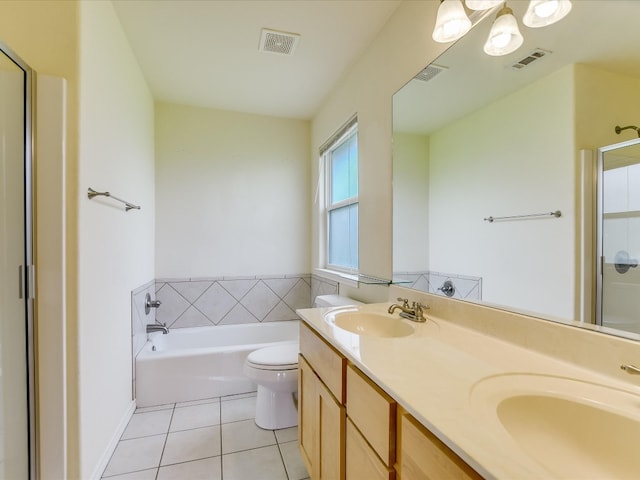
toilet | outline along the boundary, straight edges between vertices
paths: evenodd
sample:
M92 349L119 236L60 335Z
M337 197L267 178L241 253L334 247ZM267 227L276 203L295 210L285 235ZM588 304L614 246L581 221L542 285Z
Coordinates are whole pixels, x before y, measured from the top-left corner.
M255 422L258 427L271 430L292 427L298 425L297 402L298 370L298 362L299 342L286 342L281 344L256 350L249 354L244 365L244 374L258 385L257 392ZM323 295L315 298L314 307L328 307L352 305L357 305L362 303L339 295Z

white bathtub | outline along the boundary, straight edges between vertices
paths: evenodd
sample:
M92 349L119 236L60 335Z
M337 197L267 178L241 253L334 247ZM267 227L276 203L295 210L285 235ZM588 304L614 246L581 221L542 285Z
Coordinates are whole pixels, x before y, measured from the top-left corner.
M256 324L248 324L174 329L165 335L158 331L149 335L149 339L137 357L135 363L136 367L135 386L137 407L141 407L194 400L254 391L257 386L244 375L242 370L247 355L254 350L284 342L297 341L299 334L299 321L282 321Z

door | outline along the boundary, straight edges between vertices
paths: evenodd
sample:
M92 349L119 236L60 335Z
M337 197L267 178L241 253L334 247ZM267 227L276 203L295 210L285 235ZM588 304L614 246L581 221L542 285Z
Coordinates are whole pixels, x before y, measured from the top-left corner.
M0 42L0 281L0 479L23 479L34 478L32 447L35 438L32 433L34 426L30 416L33 395L32 308L31 292L26 287L33 280L30 274L31 254L31 198L30 100L30 71Z
M640 269L637 262L640 257L640 138L600 149L598 161L598 253L599 257L598 270L597 323L604 326L640 334Z

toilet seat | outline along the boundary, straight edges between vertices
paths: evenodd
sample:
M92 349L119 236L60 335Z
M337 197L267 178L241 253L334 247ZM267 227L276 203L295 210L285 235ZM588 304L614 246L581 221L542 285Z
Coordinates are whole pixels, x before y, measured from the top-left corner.
M298 368L298 343L292 343L290 344L281 345L263 348L250 353L247 358L247 362L251 367L262 370L293 370Z

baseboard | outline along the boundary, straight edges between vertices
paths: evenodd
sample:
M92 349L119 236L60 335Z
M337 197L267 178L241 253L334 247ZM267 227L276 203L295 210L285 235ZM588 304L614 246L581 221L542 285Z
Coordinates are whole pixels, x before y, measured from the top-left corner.
M100 480L117 446L119 441L131 418L136 408L135 400L132 400L110 441L105 451L90 477L93 480Z

